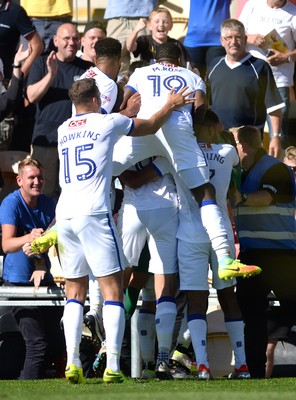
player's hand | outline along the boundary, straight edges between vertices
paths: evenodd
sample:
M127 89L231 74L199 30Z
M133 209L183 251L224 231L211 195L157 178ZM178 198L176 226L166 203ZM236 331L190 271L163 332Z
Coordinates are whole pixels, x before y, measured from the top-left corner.
M43 234L44 230L41 228L34 228L26 237L26 241L31 243L32 242L37 238L41 236Z
M141 97L139 93L137 92L131 96L128 100L126 106L124 114L125 115L129 117L132 117L137 115L139 111L141 104Z
M185 87L176 93L174 93L175 89L176 88L171 89L168 95L168 102L172 107L174 109L178 108L187 104L189 104L194 103L195 99L195 97L187 97L194 93L194 90L189 90L188 92L189 86L185 86Z

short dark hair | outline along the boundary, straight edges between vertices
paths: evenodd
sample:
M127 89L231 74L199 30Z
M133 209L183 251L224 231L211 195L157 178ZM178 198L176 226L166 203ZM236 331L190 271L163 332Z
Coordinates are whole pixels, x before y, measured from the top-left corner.
M220 122L219 119L216 113L209 109L208 108L205 112L202 124L200 125L210 126L221 123Z
M174 42L165 42L167 43L163 43L157 47L156 52L156 59L157 61L162 60L172 60L176 61L180 59L181 55L181 51L177 44Z
M96 42L94 48L96 53L96 57L99 58L109 58L111 59L120 57L121 55L122 46L120 42L116 39L109 37L108 37Z
M69 89L68 92L70 98L74 105L91 102L90 101L95 97L99 97L100 93L98 88L94 79L90 78L86 78L75 81Z
M106 24L100 21L92 21L88 23L85 26L83 34L84 34L88 31L95 28L99 29L103 31L105 35L107 35L106 28Z
M144 67L149 65L149 63L147 61L143 60L139 60L132 62L129 66L127 74L128 76L132 75L132 74L135 70L135 69Z

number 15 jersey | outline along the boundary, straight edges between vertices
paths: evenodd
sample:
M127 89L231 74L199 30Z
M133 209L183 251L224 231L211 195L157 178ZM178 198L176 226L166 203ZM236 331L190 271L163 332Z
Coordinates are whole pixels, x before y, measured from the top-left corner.
M61 194L57 205L56 212L57 219L67 219L79 216L92 215L107 213L111 213L110 192L112 177L112 162L113 148L120 135L128 135L133 129L133 120L120 114L110 114L104 115L97 113L88 113L78 115L65 121L58 129L58 151L60 164L59 179L61 190Z

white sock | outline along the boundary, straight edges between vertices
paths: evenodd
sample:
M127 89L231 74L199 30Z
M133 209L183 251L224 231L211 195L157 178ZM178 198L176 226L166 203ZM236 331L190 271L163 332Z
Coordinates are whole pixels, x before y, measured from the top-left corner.
M83 318L84 305L78 301L73 299L68 299L64 308L63 319L64 332L66 344L67 354L67 365L72 364L78 367L82 367L79 355L79 351L81 339Z
M105 301L103 308L103 320L106 338L107 356L107 368L111 368L113 372L120 372L120 366L119 362L125 326L125 315L123 303L115 301Z
M232 345L234 353L235 364L235 368L239 368L241 365L246 364L245 348L244 337L244 325L243 320L235 320L225 319L225 325Z
M200 205L200 210L202 223L208 234L213 248L216 253L218 261L223 257L230 254L229 244L228 243L227 234L224 223L222 215L218 205L214 201L210 200L208 201L203 201Z
M190 331L192 343L195 352L196 360L198 365L204 364L208 369L209 367L207 353L207 329L206 314L191 314L188 318L188 326Z
M163 296L157 300L156 305L156 316L155 314L156 331L158 343L158 358L168 361L169 353L171 349L173 332L177 313L175 298L168 296Z
M156 335L155 328L155 315L153 312L141 309L138 316L137 325L139 336L140 346L142 358L144 363L147 362L155 362L155 339Z

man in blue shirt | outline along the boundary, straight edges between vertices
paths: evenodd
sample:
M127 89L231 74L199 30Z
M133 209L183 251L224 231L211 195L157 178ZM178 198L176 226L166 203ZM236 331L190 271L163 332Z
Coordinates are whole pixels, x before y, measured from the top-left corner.
M27 158L19 163L17 181L20 188L7 196L2 202L0 209L0 217L2 229L2 247L5 254L4 261L3 278L6 286L34 286L36 290L41 286L54 286L55 282L50 272L50 262L47 252L38 258L30 258L23 251L23 247L41 235L48 227L55 215L55 206L53 200L41 194L43 186L43 166L39 161ZM41 308L40 306L26 307L13 307L12 311L24 340L26 348L26 357L20 379L37 379L44 378L48 353L50 350L56 357L64 352L64 337L59 325L63 310L56 307Z

